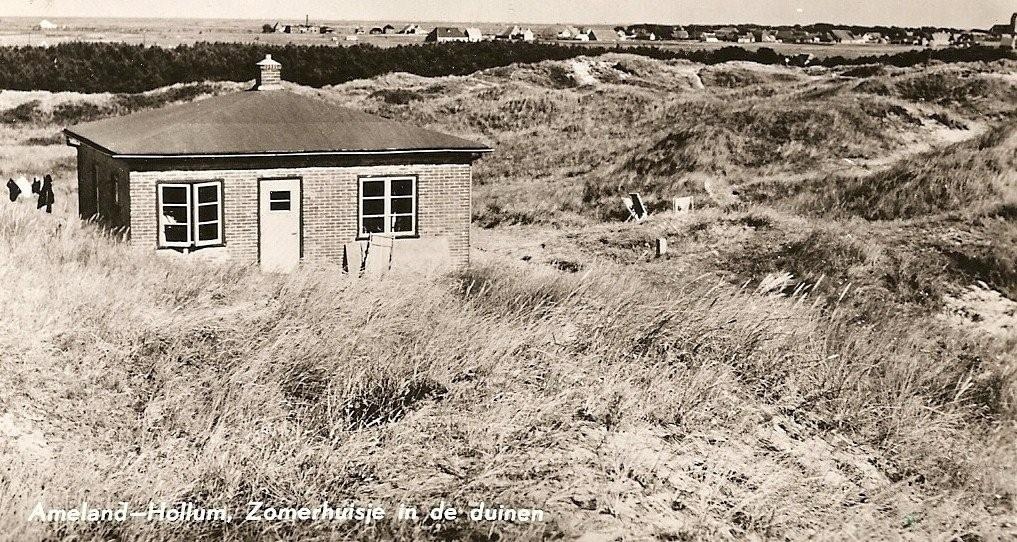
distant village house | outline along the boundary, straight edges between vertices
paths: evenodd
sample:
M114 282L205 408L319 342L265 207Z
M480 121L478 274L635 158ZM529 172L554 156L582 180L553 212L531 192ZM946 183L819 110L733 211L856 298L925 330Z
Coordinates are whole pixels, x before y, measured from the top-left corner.
M478 28L473 27L467 28L464 32L467 37L467 41L472 42L479 42L483 40L483 32Z
M509 41L519 41L532 42L534 39L534 33L529 29L522 29L516 25L511 27L508 27L494 37L498 40Z
M550 26L541 30L539 34L542 39L553 40L572 40L580 32L578 28L571 26Z
M640 28L635 30L632 39L646 41L656 41L658 37L655 32L644 28Z
M436 27L425 37L425 42L441 43L450 42L468 42L469 38L465 32L458 28L448 27Z
M830 32L830 41L834 43L847 44L863 44L867 43L867 39L863 36L856 36L851 31L840 29L835 29Z
M993 36L998 37L1000 47L1012 50L1017 50L1017 13L1012 14L1009 24L999 24L995 25L991 28L989 33Z
M312 25L309 21L309 16L305 16L305 22L301 24L288 24L280 25L278 22L272 27L276 33L282 33L293 34L298 33L303 34L307 33L316 34L322 33L322 34L334 31L327 26L323 27L316 25ZM264 28L267 32L267 27Z
M714 33L719 40L724 41L729 41L733 42L737 40L740 34L737 28L728 26L716 29Z

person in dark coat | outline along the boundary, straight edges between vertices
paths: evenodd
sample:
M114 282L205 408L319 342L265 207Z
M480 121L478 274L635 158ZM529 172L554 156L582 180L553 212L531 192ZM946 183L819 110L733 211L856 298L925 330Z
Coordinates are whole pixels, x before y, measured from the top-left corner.
M52 213L52 206L55 201L55 197L52 186L52 178L48 173L45 177L39 192L37 207L39 209L45 207L47 213Z
M21 193L21 189L13 179L9 179L8 183L6 185L9 191L10 202L16 202L18 198Z
M41 183L38 177L33 177L33 181L31 187L32 193L35 194L39 194L41 190Z

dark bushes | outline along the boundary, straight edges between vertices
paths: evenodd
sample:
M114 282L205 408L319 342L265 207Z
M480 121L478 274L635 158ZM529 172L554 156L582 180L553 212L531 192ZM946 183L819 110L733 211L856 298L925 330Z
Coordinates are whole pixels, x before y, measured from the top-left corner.
M134 93L183 82L216 80L245 81L254 78L253 64L269 52L283 64L283 78L300 84L318 87L400 71L426 76L465 75L482 69L547 60L562 60L584 55L595 56L611 50L603 47L568 46L555 44L486 42L469 44L453 43L422 46L412 45L383 48L367 45L345 47L288 45L284 46L232 43L199 43L169 48L119 43L96 43L70 42L48 47L0 47L0 89ZM686 59L707 64L715 64L730 61L750 61L765 64L785 64L788 58L766 47L754 51L732 46L714 50L676 50L640 46L614 49L620 51L660 59ZM999 60L1007 57L1006 51L990 48L971 48L962 50L911 51L892 55L847 59L832 56L822 62L826 65L886 64L906 66L937 60L946 62Z
M385 103L393 105L406 105L414 101L422 99L418 93L411 90L398 88L396 89L379 89L371 94L371 98L381 98Z
M245 81L255 78L254 64L269 52L283 64L283 77L290 81L317 87L399 71L409 72L424 76L463 75L482 69L514 63L568 58L585 54L601 54L604 50L553 45L494 43L473 44L440 44L432 46L404 46L381 48L365 45L346 47L316 46L267 46L233 43L200 43L168 49L118 43L64 43L51 47L0 47L0 88L30 90L136 93L181 82L226 80Z
M62 103L56 106L52 112L52 121L57 124L62 125L66 125L75 124L81 122L87 122L108 116L112 113L112 109L106 106L102 106L89 102L72 102L70 103Z
M38 107L40 103L37 99L19 105L10 109L0 112L0 124L38 124L44 119L45 115Z
M64 135L60 133L56 133L48 136L38 137L30 137L21 141L21 145L32 146L46 146L63 144L64 140Z
M902 52L891 55L871 56L863 56L855 58L847 58L840 56L832 56L824 59L821 64L828 67L843 65L881 64L902 67L907 67L937 61L949 63L964 62L990 62L1008 58L1012 58L1012 54L999 47L978 46L965 48L919 49Z

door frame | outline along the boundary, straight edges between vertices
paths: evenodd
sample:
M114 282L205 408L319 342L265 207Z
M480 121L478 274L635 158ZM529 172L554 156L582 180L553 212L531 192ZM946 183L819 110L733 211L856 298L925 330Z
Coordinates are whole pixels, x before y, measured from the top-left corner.
M304 256L304 189L303 176L297 175L287 175L285 176L257 177L257 184L256 214L257 232L257 261L260 266L261 262L261 245L262 231L261 214L262 192L262 181L297 180L300 193L298 224L298 240L299 244L298 255L298 259L302 260Z

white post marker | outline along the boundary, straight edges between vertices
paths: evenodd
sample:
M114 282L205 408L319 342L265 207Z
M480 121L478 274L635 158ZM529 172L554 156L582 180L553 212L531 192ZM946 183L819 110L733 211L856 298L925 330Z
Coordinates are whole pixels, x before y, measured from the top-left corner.
M684 197L679 197L673 198L673 206L674 212L678 213L685 212L691 212L694 208L694 201L692 196L686 196Z

